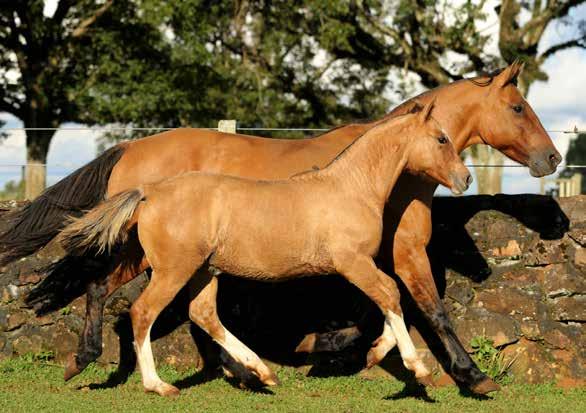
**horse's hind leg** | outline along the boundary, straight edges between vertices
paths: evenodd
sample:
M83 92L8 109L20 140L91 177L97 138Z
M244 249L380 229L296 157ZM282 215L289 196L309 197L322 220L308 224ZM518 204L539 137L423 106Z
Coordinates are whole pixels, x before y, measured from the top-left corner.
M206 271L198 273L196 282L198 283L200 291L190 303L189 312L190 319L205 331L219 344L227 351L232 358L254 374L263 384L268 386L278 384L278 380L276 376L257 355L225 328L219 319L217 311L217 304L216 300L218 284L217 278Z
M149 265L140 246L135 238L131 238L125 247L124 252L115 258L105 254L94 259L86 259L87 271L97 272L96 276L87 285L85 322L76 354L71 354L66 363L64 377L66 381L77 375L86 368L88 364L98 359L102 352L102 331L104 306L108 297L120 287L144 271ZM116 263L112 264L114 258Z
M391 278L378 269L370 257L364 257L349 253L342 256L336 264L338 272L362 291L378 305L385 317L385 325L382 336L378 340L370 351L368 357L370 365L381 360L394 345L393 339L395 339L405 366L409 370L413 371L417 380L423 384L432 384L430 373L418 355L405 325L400 304L400 294L396 284Z
M190 279L199 265L205 260L201 259L197 265L176 265L170 269L153 269L152 277L147 287L131 308L130 312L135 340L134 344L145 390L155 392L163 396L177 395L180 391L175 387L161 380L156 371L150 340L150 332L153 324L160 313L173 299L180 290Z

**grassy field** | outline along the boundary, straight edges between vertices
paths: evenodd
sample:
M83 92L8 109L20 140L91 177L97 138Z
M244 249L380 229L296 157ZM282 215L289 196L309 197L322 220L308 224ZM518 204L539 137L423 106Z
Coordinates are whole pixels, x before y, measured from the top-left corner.
M105 412L175 412L194 411L217 412L240 412L256 411L279 412L487 412L495 413L502 412L586 412L586 389L561 390L552 385L508 385L499 393L484 399L463 395L454 387L440 388L428 390L426 396L416 391L406 391L402 382L382 378L369 380L357 376L328 378L307 378L292 369L281 369L277 372L282 381L281 385L263 393L240 390L222 378L203 383L195 372L178 373L168 368L159 369L163 378L183 389L179 398L165 399L153 394L144 394L138 374L133 374L126 383L110 387L108 383L109 372L93 367L66 385L62 380L62 369L57 366L29 362L22 360L0 361L0 412L38 412L42 411L61 412L96 411Z

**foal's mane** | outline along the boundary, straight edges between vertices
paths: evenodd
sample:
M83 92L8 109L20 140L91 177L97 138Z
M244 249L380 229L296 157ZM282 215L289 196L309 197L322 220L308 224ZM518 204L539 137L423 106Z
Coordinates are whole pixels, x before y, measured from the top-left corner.
M397 121L401 118L420 112L424 107L420 105L415 105L412 109L406 113L400 114L395 116L394 115L390 121L387 116L375 122L373 127L365 131L361 134L349 144L334 158L322 168L317 170L313 169L308 170L300 172L290 176L290 179L304 175L315 173L325 170L342 157L359 141L369 132L373 129L379 126L383 123L391 121Z

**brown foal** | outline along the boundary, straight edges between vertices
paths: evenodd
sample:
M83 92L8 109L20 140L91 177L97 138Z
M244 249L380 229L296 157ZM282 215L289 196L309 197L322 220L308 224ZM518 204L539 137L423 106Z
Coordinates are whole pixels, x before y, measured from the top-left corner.
M219 320L216 309L217 274L223 272L246 278L271 282L305 276L338 273L355 285L376 303L385 316L384 331L368 355L369 365L377 364L396 343L405 366L423 383L431 382L430 373L419 358L404 323L396 283L376 267L373 258L377 254L383 231L383 210L395 183L404 169L451 188L454 193L460 194L470 185L471 177L448 138L430 114L434 103L430 103L418 113L383 121L360 137L323 170L306 172L283 181L259 181L221 175L193 172L117 195L72 222L58 237L67 252L86 253L94 247L103 252L126 240L129 229L136 225L139 241L152 272L150 283L130 310L138 360L145 390L164 395L177 394L178 390L160 379L156 371L150 343L150 330L158 315L196 273L199 292L190 304L189 316L236 360L252 372L266 385L277 384L276 377L257 355L230 333ZM203 267L211 270L206 274L198 270Z

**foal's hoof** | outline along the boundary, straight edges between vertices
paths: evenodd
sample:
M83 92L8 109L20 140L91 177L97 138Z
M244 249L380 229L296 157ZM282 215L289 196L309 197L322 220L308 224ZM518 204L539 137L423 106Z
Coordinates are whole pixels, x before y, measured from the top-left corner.
M491 392L498 391L500 390L500 386L491 379L487 377L479 383L470 387L470 390L475 393L478 394L482 395L487 394Z
M420 377L417 377L416 379L419 384L424 386L427 387L435 387L435 383L431 374Z
M261 378L262 383L266 385L267 386L275 386L280 385L280 381L274 372L271 371L270 374L262 379Z
M75 353L71 353L67 358L65 365L64 378L65 382L76 376L82 371L78 368L76 359L76 355Z
M180 394L180 390L174 386L171 385L167 383L162 382L155 386L154 388L150 389L145 388L145 392L152 392L156 393L161 396L166 397L175 397L179 395Z

